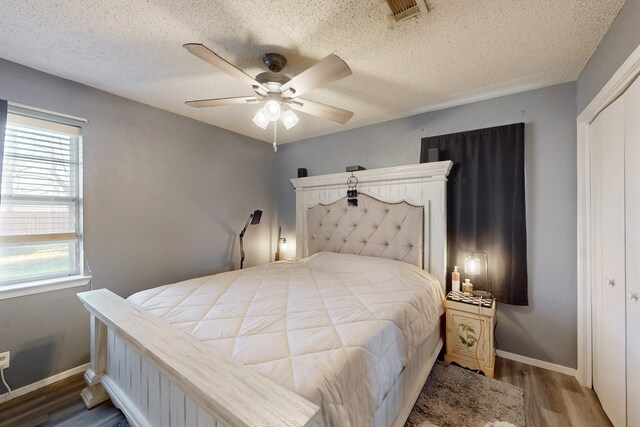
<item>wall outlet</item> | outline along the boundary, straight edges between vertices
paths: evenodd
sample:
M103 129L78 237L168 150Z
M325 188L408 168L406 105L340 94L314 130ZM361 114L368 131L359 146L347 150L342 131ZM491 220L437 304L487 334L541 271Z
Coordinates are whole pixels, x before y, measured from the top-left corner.
M0 353L0 369L2 369L9 368L10 364L10 351L6 351L8 352L4 352Z

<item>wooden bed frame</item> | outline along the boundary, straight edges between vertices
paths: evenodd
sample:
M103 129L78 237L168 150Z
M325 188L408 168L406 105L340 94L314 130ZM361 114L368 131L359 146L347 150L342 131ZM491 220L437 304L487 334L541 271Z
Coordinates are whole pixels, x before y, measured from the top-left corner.
M206 344L175 328L168 328L164 321L105 289L77 294L85 307L89 311L91 332L90 367L85 374L87 386L80 395L88 409L110 399L120 408L133 426L202 426L213 427L236 426L313 426L320 407L226 356L217 353ZM359 181L358 191L390 203L406 201L414 205L425 207L423 268L445 283L446 267L446 178L452 166L450 161L355 172ZM404 425L442 345L442 338L434 336L438 343L425 346L403 371L395 386L375 414L374 427ZM347 173L291 179L296 190L297 232L297 257L307 256L307 209L319 203L331 203L345 196Z

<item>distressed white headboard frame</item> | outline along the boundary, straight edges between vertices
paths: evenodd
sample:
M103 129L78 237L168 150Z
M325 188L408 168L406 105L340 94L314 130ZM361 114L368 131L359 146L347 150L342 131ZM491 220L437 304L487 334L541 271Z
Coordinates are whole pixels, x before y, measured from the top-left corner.
M367 194L385 202L395 203L405 201L416 206L424 206L425 211L424 230L424 254L423 269L436 276L445 287L446 269L446 184L448 174L453 164L451 161L444 161L353 172L358 179L358 191ZM296 253L298 258L308 257L307 209L320 203L328 204L345 197L347 188L346 181L351 174L350 172L290 179L296 191Z

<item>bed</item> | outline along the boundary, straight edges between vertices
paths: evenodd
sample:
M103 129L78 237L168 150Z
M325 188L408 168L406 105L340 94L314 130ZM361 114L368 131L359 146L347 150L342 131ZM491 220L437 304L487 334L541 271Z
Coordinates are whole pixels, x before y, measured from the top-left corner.
M140 292L125 300L103 289L78 295L91 315L91 366L84 375L88 385L81 395L89 408L111 397L133 425L212 426L399 426L403 425L441 348L441 318L445 267L445 185L451 162L440 162L358 172L358 207L348 207L345 196L347 173L291 180L296 190L296 247L298 259L185 281Z

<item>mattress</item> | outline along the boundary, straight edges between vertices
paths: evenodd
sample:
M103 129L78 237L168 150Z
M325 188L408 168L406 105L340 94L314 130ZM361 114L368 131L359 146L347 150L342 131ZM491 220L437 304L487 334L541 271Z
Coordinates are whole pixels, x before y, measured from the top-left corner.
M376 410L418 348L439 324L444 296L437 279L415 266L399 261L346 254L321 252L303 260L281 262L199 278L151 289L132 295L129 300L230 357L313 402L321 407L320 424L328 426L357 426L370 425Z

